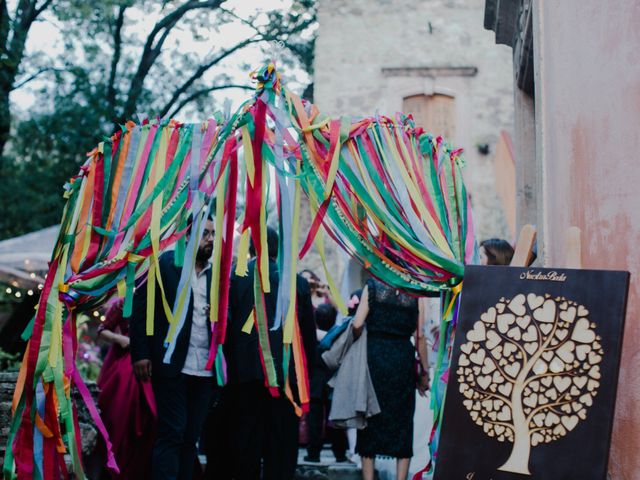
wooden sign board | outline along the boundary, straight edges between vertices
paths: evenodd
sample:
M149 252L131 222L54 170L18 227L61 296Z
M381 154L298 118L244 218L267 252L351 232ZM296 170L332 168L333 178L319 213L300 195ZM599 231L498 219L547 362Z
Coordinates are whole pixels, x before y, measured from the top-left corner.
M469 266L466 270L446 397L442 430L436 463L434 480L605 479L612 427L629 277L628 272L584 270Z

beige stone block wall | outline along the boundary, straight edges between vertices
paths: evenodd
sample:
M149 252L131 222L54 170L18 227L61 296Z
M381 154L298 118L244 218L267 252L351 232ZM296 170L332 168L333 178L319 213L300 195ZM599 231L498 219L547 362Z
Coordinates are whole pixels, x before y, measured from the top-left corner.
M352 0L348 2L333 0L320 0L318 15L319 27L315 56L314 99L321 112L334 116L347 115L356 117L380 114L391 115L402 110L403 98L412 95L441 93L455 97L456 136L449 141L465 149L466 164L465 179L472 196L478 239L493 236L509 237L500 201L494 187L493 154L501 130L513 131L513 88L511 51L508 47L495 45L493 33L483 29L484 0ZM476 67L477 73L473 76L427 76L417 73L389 72L382 69L414 69L423 67ZM476 144L489 143L490 155L483 156L478 153ZM342 271L341 263L336 261L336 274Z

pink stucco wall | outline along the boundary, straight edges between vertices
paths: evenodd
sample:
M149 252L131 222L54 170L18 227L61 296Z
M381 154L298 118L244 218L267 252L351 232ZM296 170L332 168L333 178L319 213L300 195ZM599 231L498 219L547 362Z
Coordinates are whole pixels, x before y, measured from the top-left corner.
M582 230L582 262L584 268L621 269L632 273L609 471L613 480L640 480L640 120L640 2L636 0L603 1L599 0L539 0L534 11L536 44L536 111L538 159L542 183L540 223L546 265L562 265L565 230L574 224Z

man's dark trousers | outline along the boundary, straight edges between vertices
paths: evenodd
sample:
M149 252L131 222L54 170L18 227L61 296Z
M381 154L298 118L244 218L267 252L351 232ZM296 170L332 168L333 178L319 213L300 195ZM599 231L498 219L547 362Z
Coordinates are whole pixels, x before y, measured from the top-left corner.
M153 459L152 476L154 480L176 479L185 480L192 480L197 453L196 444L200 436L205 419L212 399L214 384L212 377L203 377L187 375L180 373L177 377L157 378L152 379L154 393L156 400L158 419L157 435L153 451Z
M321 399L316 398L312 398L310 402L310 410L308 416L309 442L307 449L308 454L311 459L319 459L323 445L323 424L325 427L325 437L331 444L333 453L337 461L345 461L348 447L348 441L345 429L336 429L324 423L331 405L330 400L326 397Z
M218 450L211 451L207 459L213 463L226 463L226 465L212 465L207 478L245 480L293 480L297 463L298 428L299 420L290 401L283 395L273 398L260 381L224 386L222 414L230 421L226 433L224 453L218 441Z

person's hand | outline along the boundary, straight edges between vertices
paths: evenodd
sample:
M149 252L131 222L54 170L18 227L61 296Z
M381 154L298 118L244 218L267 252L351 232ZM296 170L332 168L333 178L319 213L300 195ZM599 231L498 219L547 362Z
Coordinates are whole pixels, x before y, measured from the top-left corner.
M152 365L150 359L143 359L138 361L133 364L134 373L137 378L142 381L146 381L150 379L152 372Z
M128 349L130 345L130 338L123 335L121 335L117 342L120 347L125 350L127 350Z
M430 376L428 370L423 372L422 372L419 378L418 385L417 385L419 396L425 397L430 388L431 381Z
M329 287L326 285L319 285L317 289L315 290L315 294L319 297L325 297L325 298L329 297L330 293Z

